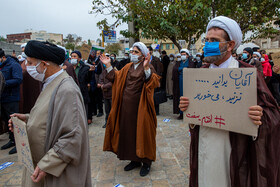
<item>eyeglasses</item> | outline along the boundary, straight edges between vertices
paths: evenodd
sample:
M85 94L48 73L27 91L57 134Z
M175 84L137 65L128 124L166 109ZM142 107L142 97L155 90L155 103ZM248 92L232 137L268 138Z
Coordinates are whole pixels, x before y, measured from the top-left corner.
M132 50L131 53L139 54L141 52L134 50Z
M207 39L206 37L205 41L208 42L230 42L228 41L221 41L218 39L213 38Z

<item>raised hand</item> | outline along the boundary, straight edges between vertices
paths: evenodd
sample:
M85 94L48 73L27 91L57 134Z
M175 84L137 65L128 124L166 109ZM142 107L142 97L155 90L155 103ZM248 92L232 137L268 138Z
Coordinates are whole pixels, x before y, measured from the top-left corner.
M149 54L148 52L147 57L145 57L143 65L144 66L144 70L148 70L149 69L149 65L151 57L150 52Z
M105 64L105 65L107 68L111 66L111 59L110 58L106 56L100 55L100 57L99 57L103 64Z

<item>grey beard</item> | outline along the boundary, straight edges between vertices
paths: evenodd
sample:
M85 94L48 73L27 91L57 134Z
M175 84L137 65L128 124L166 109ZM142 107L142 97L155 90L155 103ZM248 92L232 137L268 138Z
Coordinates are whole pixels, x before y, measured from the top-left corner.
M221 52L222 51L220 55L212 56L204 57L204 61L208 63L214 63L220 60L225 56L226 56L227 52L226 54L227 46L226 45L222 48Z

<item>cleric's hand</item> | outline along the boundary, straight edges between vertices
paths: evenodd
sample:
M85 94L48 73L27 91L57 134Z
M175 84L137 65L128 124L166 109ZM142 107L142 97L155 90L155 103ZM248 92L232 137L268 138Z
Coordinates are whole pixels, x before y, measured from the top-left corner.
M252 105L249 109L248 114L249 117L255 125L262 125L262 123L261 118L263 114L263 110L261 106L257 105L253 106Z
M189 105L189 98L187 97L182 97L184 96L180 97L180 102L179 106L180 110L184 112L185 111L186 111Z

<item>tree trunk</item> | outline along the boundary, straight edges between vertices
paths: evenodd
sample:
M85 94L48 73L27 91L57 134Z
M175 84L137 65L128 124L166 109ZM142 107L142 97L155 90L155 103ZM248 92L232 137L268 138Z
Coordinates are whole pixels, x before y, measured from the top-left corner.
M178 49L180 51L182 48L178 42L177 41L175 37L174 38L170 38L170 39L173 43Z
M215 10L215 0L212 0L212 13L214 19L216 17Z

